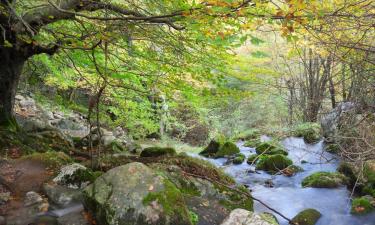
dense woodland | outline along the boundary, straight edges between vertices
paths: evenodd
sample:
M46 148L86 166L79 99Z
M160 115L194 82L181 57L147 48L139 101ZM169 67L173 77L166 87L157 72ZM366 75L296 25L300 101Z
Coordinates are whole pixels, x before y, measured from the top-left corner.
M87 224L110 225L122 224L219 225L245 224L252 225L265 224L324 225L337 224L333 217L351 224L375 225L375 2L371 0L270 0L0 0L0 225L59 224ZM329 202L299 203L297 192L305 188L328 189L337 199L336 209L350 202L348 209L330 212ZM297 180L298 184L288 193L296 198L288 207L272 203L272 198L262 191L274 188L280 195L278 176ZM246 165L241 176L233 172ZM315 199L308 192L305 198Z

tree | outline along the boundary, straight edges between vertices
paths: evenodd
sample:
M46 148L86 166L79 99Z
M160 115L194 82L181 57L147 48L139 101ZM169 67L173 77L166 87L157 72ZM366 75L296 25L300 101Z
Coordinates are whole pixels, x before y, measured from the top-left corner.
M230 17L229 13L234 13L244 7L249 6L249 1L229 1L223 5L219 1L210 3L197 3L182 0L176 1L162 1L158 2L140 1L136 3L129 1L120 2L115 0L51 0L27 1L5 0L0 2L0 26L2 33L0 41L0 55L1 59L0 72L0 123L5 123L13 118L13 107L15 94L22 69L27 59L35 55L43 53L52 55L60 49L72 49L91 50L102 44L108 36L99 34L92 30L85 30L85 25L93 21L99 23L105 21L112 24L112 35L130 35L123 31L134 26L140 26L146 29L153 27L162 28L164 32L169 32L172 36L178 31L184 30L186 24L195 20L204 12L211 21L218 17ZM54 24L60 21L76 21L83 25L79 34L71 35L65 31L54 30ZM75 46L76 40L85 43L81 46ZM131 37L129 36L127 45L131 45ZM183 22L183 18L189 18Z

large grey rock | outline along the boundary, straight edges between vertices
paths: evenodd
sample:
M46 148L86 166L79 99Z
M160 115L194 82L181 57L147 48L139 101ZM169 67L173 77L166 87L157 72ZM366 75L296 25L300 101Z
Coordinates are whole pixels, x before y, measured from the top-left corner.
M338 127L339 127L341 120L345 114L350 113L355 113L355 110L356 106L354 103L350 102L343 102L331 111L323 116L321 120L321 125L323 133L323 135L327 140L328 141L334 141L334 137L336 136Z
M223 222L221 225L275 225L269 222L268 222L263 218L259 215L244 209L234 209L230 214Z
M84 166L80 164L76 163L75 163L68 165L64 166L61 168L59 174L52 180L57 184L66 186L71 188L76 189L83 187L86 187L90 180L91 180L91 176L93 176L89 170Z
M29 206L40 203L43 201L43 198L37 193L33 191L29 191L31 192L27 192L25 196L24 203L25 206Z
M134 162L112 169L105 174L98 178L95 182L84 189L84 202L85 206L96 218L99 224L104 225L128 224L141 225L153 224L178 225L191 225L192 223L181 192L174 186L174 184L145 165L141 163Z
M81 202L82 198L82 194L81 191L63 186L58 185L44 184L43 189L50 202L51 202L59 206L63 207L71 205L75 203Z

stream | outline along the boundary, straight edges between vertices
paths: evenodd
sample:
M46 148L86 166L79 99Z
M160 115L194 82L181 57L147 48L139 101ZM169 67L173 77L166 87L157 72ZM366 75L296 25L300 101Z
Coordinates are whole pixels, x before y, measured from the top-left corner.
M302 179L315 172L322 171L335 172L339 163L339 159L334 155L324 151L324 145L322 141L312 145L306 144L302 138L289 137L283 140L282 143L289 153L288 157L293 160L294 164L302 167L305 170L291 177L287 177L282 175L271 175L261 171L254 173L255 167L247 164L246 160L240 165L226 165L227 159L223 158L217 159L206 159L218 166L224 168L225 172L234 177L237 182L248 186L252 191L252 195L278 211L289 218L292 218L301 211L307 208L314 208L321 212L322 216L316 225L375 225L375 213L365 215L357 216L350 214L350 191L344 186L337 188L330 189L324 188L302 188L301 183ZM237 145L242 153L247 157L255 153L255 149L243 146L245 142L239 141ZM254 200L254 212L273 212ZM280 225L288 225L287 221L277 216ZM273 183L273 187L267 187L266 183ZM301 163L302 159L309 163Z

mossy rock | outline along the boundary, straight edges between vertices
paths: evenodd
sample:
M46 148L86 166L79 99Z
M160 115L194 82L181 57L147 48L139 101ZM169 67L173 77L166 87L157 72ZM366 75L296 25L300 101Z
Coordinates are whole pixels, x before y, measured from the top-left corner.
M258 138L255 139L247 140L244 144L245 147L250 147L254 148L261 144L262 143L260 139Z
M221 158L223 157L235 155L235 154L240 153L240 149L232 142L226 142L220 147L219 151L215 154L215 158Z
M246 158L244 154L240 153L239 152L233 160L233 164L238 164L236 165L241 164L244 162L245 158Z
M322 214L318 211L314 209L306 209L296 215L292 220L293 224L304 225L315 225L318 220L320 219L321 215Z
M168 156L172 156L176 155L176 151L174 148L166 147L148 147L143 150L140 155L142 157L153 157Z
M214 140L211 140L209 144L204 150L199 153L199 154L204 156L207 157L211 157L215 155L219 150L221 145L218 141Z
M364 171L364 176L367 182L375 186L375 160L370 160L365 162Z
M373 206L371 201L369 198L365 197L359 197L361 198L357 198L353 199L352 203L351 212L353 214L360 214L360 215L369 213L375 210L374 206Z
M249 156L247 160L247 162L249 165L253 165L256 164L259 159L259 155L257 154L253 154Z
M354 186L357 180L357 177L354 166L347 162L343 162L338 166L337 171L338 172L346 176L348 180L348 184L352 187Z
M295 165L290 165L292 166L289 166L286 168L282 170L283 175L288 176L292 176L299 172L303 171L303 168L299 166Z
M279 223L275 215L272 214L267 212L264 212L258 215L262 218L262 219L270 224L275 225L279 225Z
M320 128L319 124L313 123L304 123L296 126L292 132L292 136L293 135L297 137L303 137L303 138L305 142L310 144L318 142L320 139Z
M133 162L110 170L101 176L92 184L85 188L83 192L85 208L94 216L98 223L103 225L124 224L144 225L149 224L182 225L193 225L182 193L169 179L143 164L137 162Z
M261 156L259 161L256 166L256 169L266 171L270 173L276 173L292 165L293 164L292 160L291 160L284 155L278 154L274 155L263 155Z
M264 142L260 144L256 147L256 153L260 155L261 154L274 155L279 154L284 155L288 155L288 153L283 147L272 142Z
M335 172L317 172L303 179L302 184L303 187L327 188L335 188L340 186L341 185L347 184L347 178L343 175L339 173Z
M325 151L326 151L330 153L335 154L339 153L340 149L340 148L338 144L329 144L325 147Z

